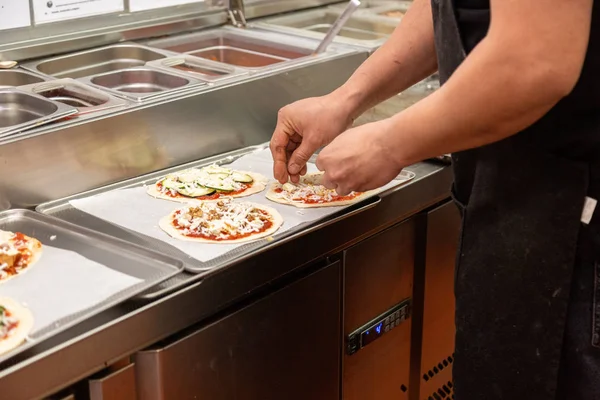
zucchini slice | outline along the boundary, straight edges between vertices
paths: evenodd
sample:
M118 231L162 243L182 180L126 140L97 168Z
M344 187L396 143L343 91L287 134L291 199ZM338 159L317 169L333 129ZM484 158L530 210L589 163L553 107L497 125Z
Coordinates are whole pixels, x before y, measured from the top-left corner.
M197 197L206 196L211 194L215 192L215 189L201 186L197 186L195 187L185 187L177 189L178 193L179 193L185 196L192 197Z
M250 175L239 172L233 172L232 177L233 180L237 182L244 183L249 183L253 182L253 178Z

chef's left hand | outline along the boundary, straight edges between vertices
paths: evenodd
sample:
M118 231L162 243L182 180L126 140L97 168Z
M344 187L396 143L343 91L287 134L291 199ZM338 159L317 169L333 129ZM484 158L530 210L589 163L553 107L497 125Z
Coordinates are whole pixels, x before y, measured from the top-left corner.
M378 188L390 182L400 173L403 167L398 165L393 156L393 149L389 148L389 140L393 127L390 120L383 120L350 129L340 135L321 151L317 159L316 164L319 170L324 172L322 183L327 187L335 190L340 195L346 195L352 191L364 191Z

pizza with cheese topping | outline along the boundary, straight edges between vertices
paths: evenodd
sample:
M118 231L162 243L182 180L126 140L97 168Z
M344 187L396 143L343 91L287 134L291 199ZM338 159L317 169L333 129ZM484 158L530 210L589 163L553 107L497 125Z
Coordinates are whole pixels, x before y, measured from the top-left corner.
M168 175L148 188L148 194L154 197L173 201L186 202L193 200L217 200L230 197L243 197L258 193L265 189L267 180L264 176L250 172L239 171L215 165L206 167L189 169Z
M18 232L16 233L0 230L0 284L27 271L40 258L42 251L42 245L37 239L30 237Z
M329 207L349 205L357 203L373 195L377 191L359 192L352 192L347 195L338 195L335 190L326 188L321 182L323 172L317 172L315 173L309 173L301 177L299 183L293 183L289 182L282 185L278 182L272 183L266 195L268 199L274 202L291 205L301 208Z
M190 241L217 243L235 243L251 241L270 236L280 228L283 222L281 215L274 208L249 202L236 202L230 199L226 199L215 202L200 202L174 211L159 222L159 226L173 238Z
M9 298L0 298L0 354L6 353L14 349L24 342L29 334L33 326L33 317L30 311L13 300Z

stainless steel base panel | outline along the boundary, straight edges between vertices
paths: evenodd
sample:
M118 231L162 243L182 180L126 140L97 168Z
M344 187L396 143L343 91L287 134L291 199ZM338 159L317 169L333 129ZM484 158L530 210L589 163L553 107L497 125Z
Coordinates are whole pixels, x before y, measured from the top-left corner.
M240 400L326 400L339 399L339 389L341 336L340 332L341 266L338 261L311 275L209 325L139 353L135 356L138 398L148 400L187 399Z

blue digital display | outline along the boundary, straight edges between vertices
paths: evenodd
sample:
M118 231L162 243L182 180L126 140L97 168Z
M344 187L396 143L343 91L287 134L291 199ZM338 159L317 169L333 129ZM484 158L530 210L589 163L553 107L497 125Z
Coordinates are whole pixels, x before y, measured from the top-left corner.
M380 337L383 333L383 322L380 322L380 323L367 330L361 335L362 337L362 346L364 346L370 343Z

